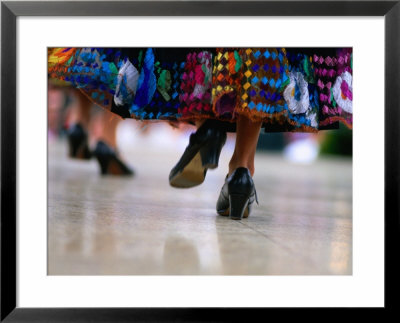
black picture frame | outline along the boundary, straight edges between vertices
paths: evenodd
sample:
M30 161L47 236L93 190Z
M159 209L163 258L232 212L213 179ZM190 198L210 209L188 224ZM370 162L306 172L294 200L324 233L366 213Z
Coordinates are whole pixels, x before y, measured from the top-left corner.
M399 133L398 129L400 105L399 99L400 87L400 0L395 1L121 1L107 1L97 2L95 7L92 2L69 2L47 1L41 2L7 1L1 2L1 318L1 322L85 322L89 321L104 322L149 321L157 322L164 321L236 321L244 313L250 311L256 312L264 309L239 309L217 308L209 309L165 308L22 308L16 307L17 293L16 273L17 269L16 256L17 181L16 130L16 19L20 16L251 16L384 16L385 24L385 205L385 310L396 309L396 294L390 293L391 289L397 290L399 280L395 261L399 254L399 174Z

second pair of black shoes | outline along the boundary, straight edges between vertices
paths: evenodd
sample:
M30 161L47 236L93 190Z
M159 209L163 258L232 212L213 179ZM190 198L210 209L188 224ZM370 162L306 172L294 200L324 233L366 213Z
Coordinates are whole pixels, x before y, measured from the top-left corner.
M119 159L118 153L104 142L100 140L97 143L93 151L90 151L88 143L88 137L87 133L80 124L75 124L69 128L67 134L69 146L69 155L71 158L87 160L94 156L99 162L101 174L104 175L130 176L134 175L134 171Z

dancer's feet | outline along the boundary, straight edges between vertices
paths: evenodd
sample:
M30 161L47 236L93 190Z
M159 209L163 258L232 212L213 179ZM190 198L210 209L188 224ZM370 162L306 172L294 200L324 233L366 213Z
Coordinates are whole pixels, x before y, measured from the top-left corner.
M238 220L246 218L250 215L253 203L258 201L254 183L249 170L243 167L236 168L231 175L227 175L219 196L216 207L217 212L219 215L228 216L233 219Z
M102 141L98 141L96 146L93 152L93 154L97 159L99 163L102 176L103 175L107 175L128 176L134 176L134 171L123 162L119 157L116 151L114 150Z
M169 177L169 181L171 186L179 188L187 188L196 186L202 183L204 180L208 169L213 169L217 168L220 155L222 148L226 141L226 131L222 130L217 127L213 127L207 120L195 133L191 134L189 144L186 148L181 158L171 171Z
M91 153L89 149L88 142L88 137L87 133L80 124L74 124L68 129L67 133L69 148L69 157L79 159L86 159L86 160L91 158Z

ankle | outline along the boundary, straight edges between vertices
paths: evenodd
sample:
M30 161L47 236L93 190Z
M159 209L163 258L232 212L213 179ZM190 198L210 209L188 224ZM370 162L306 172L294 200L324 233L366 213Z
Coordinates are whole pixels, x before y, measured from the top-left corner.
M98 143L98 142L102 142L107 146L116 152L117 150L117 146L115 142L111 140L112 141L102 138L104 137L100 137L94 140L94 141Z
M250 165L246 163L234 162L231 161L229 164L229 174L230 176L233 172L235 170L240 167L242 167L247 168L250 172L251 176L253 177L255 170L254 165Z

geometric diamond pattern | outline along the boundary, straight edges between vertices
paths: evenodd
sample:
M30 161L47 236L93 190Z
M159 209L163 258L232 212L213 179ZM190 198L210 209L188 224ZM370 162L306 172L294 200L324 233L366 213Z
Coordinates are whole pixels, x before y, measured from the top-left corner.
M258 48L251 51L246 50L244 59L245 65L244 76L248 79L242 87L242 93L240 97L242 101L241 108L251 109L252 114L262 115L270 111L279 111L274 107L278 105L283 106L285 102L282 95L277 91L284 91L281 88L282 81L288 70L288 65L285 53L274 48Z
M184 116L186 121L195 114L203 118L210 110L208 117L215 115L234 118L234 112L245 112L254 119L261 118L265 121L269 118L271 123L277 120L295 125L310 125L311 120L304 114L296 115L289 110L290 104L285 101L283 91L289 83L289 71L301 72L307 81L311 108L316 109L318 124L325 125L338 120L351 124L352 115L342 110L339 104L341 98L332 97L331 89L337 77L345 71L352 74L352 49L324 49L323 55L305 55L297 51L288 53L282 48L222 48L207 50L191 49L189 53L184 53L180 56L171 55L173 48L139 49L141 54L133 54L130 61L139 72L140 76L145 75L142 87L137 89L135 99L142 100L143 105L132 104L130 110L134 118L143 119L170 118ZM62 80L81 90L94 103L110 109L116 90L116 76L126 61L126 57L115 49L101 48L64 49L67 53L50 62L48 72L49 77ZM201 53L208 53L210 60L207 69L203 66ZM150 67L147 53L153 51L154 64ZM223 96L229 104L217 104ZM129 78L124 76L122 81L125 85ZM300 64L292 64L296 59ZM146 102L146 94L151 95ZM51 48L47 55L52 55Z
M256 77L258 76L256 76L252 78L251 83L254 84L258 82L260 80Z
M248 79L252 74L253 73L249 70L247 70L244 74Z

